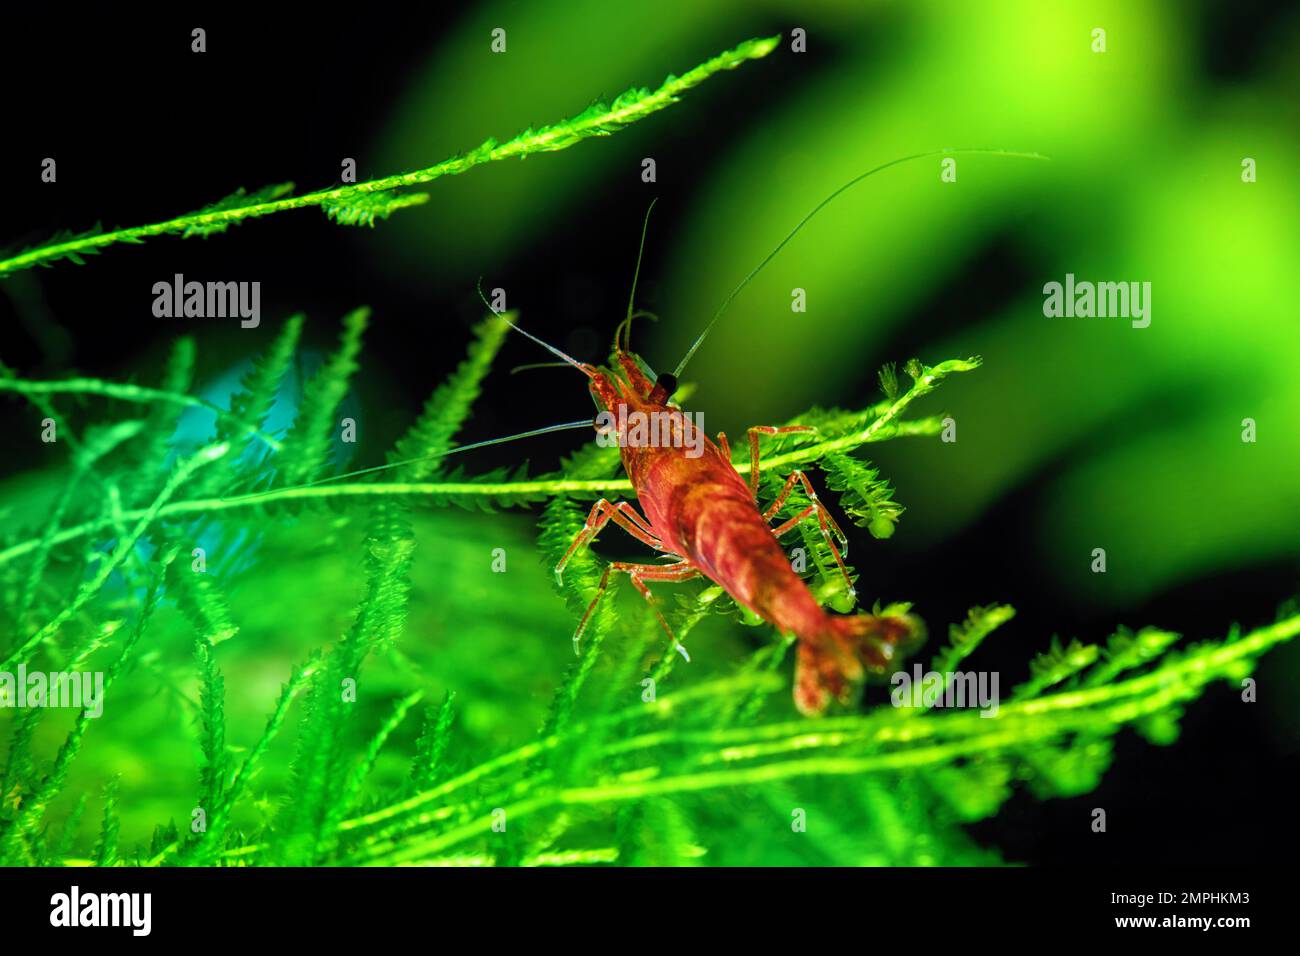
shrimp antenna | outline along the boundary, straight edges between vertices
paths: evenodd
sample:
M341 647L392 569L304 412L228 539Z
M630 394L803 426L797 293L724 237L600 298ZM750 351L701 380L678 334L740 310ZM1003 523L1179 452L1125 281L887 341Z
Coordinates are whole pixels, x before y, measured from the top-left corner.
M522 371L544 368L565 368L569 367L567 362L548 362L528 363L517 366L510 370L509 374L514 375Z
M1038 153L986 148L942 148L901 157L875 167L849 180L812 208L778 244L740 283L727 297L676 368L674 375L679 379L685 367L728 306L745 287L794 237L814 216L835 199L850 188L865 179L888 168L919 159L946 154L982 154L1026 159L1045 160L1050 158Z
M433 459L441 458L458 453L565 430L592 427L592 421L588 419L549 426L511 435L453 447L443 452L421 456L362 469L325 478L299 485L289 486L293 489L306 488L361 476ZM224 501L253 499L289 490L289 488L275 488L265 491L223 499Z
M620 335L626 327L623 351L630 351L630 328L632 320L641 315L649 315L644 312L634 313L634 303L647 233L650 216L658 197L654 197L650 203L645 214L633 279L629 297L626 316L616 330L615 344L617 348Z
M480 297L488 309L511 328L549 351L565 362L581 371L590 378L594 376L592 371L586 366L559 349L520 327L504 314L493 307L487 299L482 290L482 277L478 278L477 289Z

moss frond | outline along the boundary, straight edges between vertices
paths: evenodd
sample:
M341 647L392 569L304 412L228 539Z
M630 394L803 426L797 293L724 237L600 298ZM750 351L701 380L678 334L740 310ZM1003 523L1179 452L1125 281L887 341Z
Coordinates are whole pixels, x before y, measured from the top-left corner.
M358 308L344 317L339 347L306 385L297 417L275 462L285 484L294 484L320 477L317 473L326 462L333 435L339 430L338 409L348 392L349 381L357 369L362 337L368 322L369 309Z
M121 242L137 244L148 238L165 235L209 236L223 232L231 225L293 209L321 207L333 221L354 225L373 225L375 218L385 218L397 209L422 203L424 199L396 191L460 174L483 164L566 149L589 138L609 135L677 102L681 95L720 72L767 55L776 47L779 38L750 39L679 76L669 76L658 89L633 88L608 103L596 103L572 118L524 132L502 143L490 138L472 150L426 168L292 197L292 183L269 186L247 194L242 189L200 210L150 225L106 231L99 227L77 234L63 233L18 254L0 260L0 278L17 271L66 259L81 265L84 257Z

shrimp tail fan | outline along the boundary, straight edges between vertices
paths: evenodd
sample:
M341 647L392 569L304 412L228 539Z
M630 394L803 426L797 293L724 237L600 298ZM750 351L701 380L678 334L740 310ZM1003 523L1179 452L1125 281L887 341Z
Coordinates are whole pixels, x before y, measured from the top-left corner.
M842 705L851 704L861 686L867 679L884 677L925 640L926 626L917 616L908 613L888 614L830 616L827 628L817 639L800 641L798 646L794 692L796 707L808 716L822 715L833 701Z

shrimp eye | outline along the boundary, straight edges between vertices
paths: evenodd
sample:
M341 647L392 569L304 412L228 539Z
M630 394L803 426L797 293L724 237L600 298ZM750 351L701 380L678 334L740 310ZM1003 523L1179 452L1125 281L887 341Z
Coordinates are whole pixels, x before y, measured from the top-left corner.
M671 396L677 391L678 383L676 376L670 373L661 373L658 377L654 388L650 396L650 400L659 403L666 403Z

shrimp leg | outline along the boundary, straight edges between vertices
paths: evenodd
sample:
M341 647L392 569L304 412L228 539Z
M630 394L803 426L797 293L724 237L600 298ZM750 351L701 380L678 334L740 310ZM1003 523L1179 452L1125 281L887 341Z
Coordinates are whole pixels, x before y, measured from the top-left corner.
M754 426L748 429L748 434L751 464L749 476L749 487L756 501L759 487L759 436L816 431L814 426Z
M555 568L556 581L562 583L564 568L579 548L589 544L606 524L612 519L634 537L658 551L667 551L646 520L627 502L612 503L603 497L593 505L585 524Z
M645 581L686 581L698 576L700 572L684 560L676 564L668 565L648 565L614 561L606 567L597 588L597 592L580 621L573 637L575 653L577 654L581 637L599 602L606 592L611 574L615 572L627 573L632 583L647 602L673 645L677 646L676 638L654 601L653 596Z
M823 538L843 576L851 599L856 600L856 590L841 554L848 554L847 537L818 497L805 473L799 469L789 475L780 494L762 515L765 521L769 520L780 511L788 499L796 482L802 483L811 503L798 514L773 530L775 537L780 537L814 514L816 515ZM841 542L838 549L831 533Z

